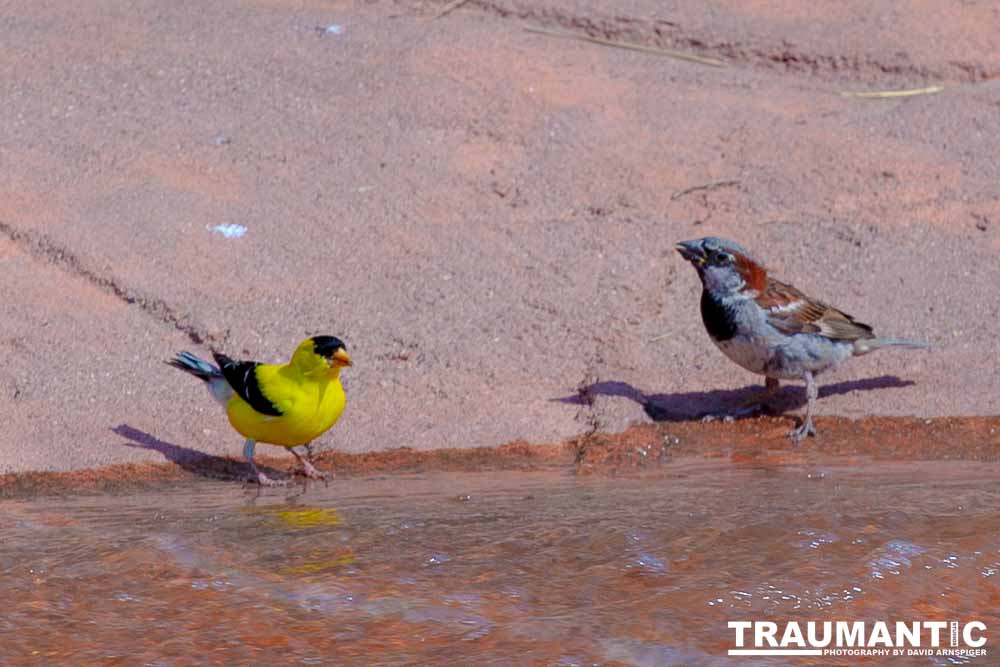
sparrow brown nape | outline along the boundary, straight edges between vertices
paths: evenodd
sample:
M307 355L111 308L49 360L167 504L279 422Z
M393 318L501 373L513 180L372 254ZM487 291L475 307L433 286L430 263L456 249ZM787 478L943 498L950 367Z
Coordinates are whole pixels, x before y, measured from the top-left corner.
M715 236L677 243L675 249L696 268L703 287L700 309L703 321L710 338L729 359L749 371L766 377L765 388L755 407L740 411L739 417L757 411L777 390L781 379L800 379L806 382L807 409L802 423L788 434L796 443L816 433L813 420L818 391L816 376L853 356L858 356L886 347L930 349L929 343L903 339L876 337L871 326L857 321L851 316L818 300L811 299L791 285L771 278L764 267L742 246L732 241Z

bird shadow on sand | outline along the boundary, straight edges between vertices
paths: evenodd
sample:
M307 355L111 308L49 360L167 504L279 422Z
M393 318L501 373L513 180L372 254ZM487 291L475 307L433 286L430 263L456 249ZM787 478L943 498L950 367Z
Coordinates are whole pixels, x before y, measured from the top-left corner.
M554 400L582 406L591 404L597 396L623 397L638 403L653 421L666 422L697 421L709 415L724 414L736 410L763 392L763 385L751 385L738 389L666 394L646 394L629 383L618 381L601 381L579 388L578 394ZM885 375L877 377L822 385L819 392L819 398L858 391L866 391L913 386L915 382L901 379L893 375ZM766 413L779 414L803 407L807 402L804 384L783 384L775 395L768 399Z
M208 454L161 440L150 434L125 424L121 424L110 429L114 433L126 439L124 446L157 451L166 459L190 473L215 480L245 481L251 476L252 472L248 464L231 459ZM282 478L285 473L276 469L258 464L259 468L268 476L274 478Z

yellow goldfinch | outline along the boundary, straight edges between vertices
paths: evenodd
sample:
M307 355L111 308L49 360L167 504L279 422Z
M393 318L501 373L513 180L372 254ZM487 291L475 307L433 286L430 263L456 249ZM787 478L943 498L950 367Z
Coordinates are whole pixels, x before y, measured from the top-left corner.
M226 408L230 424L246 438L244 453L254 475L253 479L263 486L275 486L284 483L269 479L254 463L255 445L259 442L283 446L289 449L302 465L304 474L311 479L326 479L312 464L311 441L324 433L336 423L344 408L346 399L339 377L342 367L353 365L343 342L334 336L316 336L304 340L295 351L289 363L282 365L269 365L246 361L236 361L222 354L212 352L218 367L185 351L166 363L204 380L211 395Z

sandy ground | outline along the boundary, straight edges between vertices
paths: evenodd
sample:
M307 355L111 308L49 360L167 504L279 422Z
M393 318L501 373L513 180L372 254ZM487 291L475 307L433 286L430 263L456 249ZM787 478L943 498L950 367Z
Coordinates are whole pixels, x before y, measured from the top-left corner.
M518 439L544 443L656 419L679 422L743 399L758 379L731 365L714 349L700 326L697 277L671 249L674 241L711 234L734 237L755 251L779 276L872 324L879 333L928 339L941 346L935 353L886 352L855 360L827 378L819 409L827 415L989 415L1000 408L997 323L1000 314L1000 135L995 130L1000 101L1000 8L989 2L842 2L807 9L794 2L628 2L472 0L437 19L444 2L79 2L6 2L0 20L0 396L4 401L0 472L77 469L116 463L159 463L170 457L149 441L205 455L238 454L241 441L197 383L161 363L180 348L279 362L308 334L329 333L345 338L357 365L344 375L349 409L323 446L347 452L496 445ZM726 62L721 68L531 32L526 25L688 52ZM943 85L941 93L896 99L859 99L841 92L908 88ZM214 228L242 224L246 235L229 239ZM802 404L800 387L782 394L786 408Z

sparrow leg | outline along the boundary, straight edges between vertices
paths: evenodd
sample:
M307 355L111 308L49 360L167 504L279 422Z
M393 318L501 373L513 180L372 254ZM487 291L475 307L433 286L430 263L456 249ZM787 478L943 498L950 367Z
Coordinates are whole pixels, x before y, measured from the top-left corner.
M709 414L702 417L702 422L720 421L731 422L737 419L752 417L767 409L766 403L772 398L779 388L779 379L767 377L764 390L744 400L741 405L729 413L721 414Z
M779 388L779 381L777 378L767 377L765 384L765 389L761 397L760 402L765 403L772 398Z
M262 487L267 486L271 487L288 485L286 480L274 480L266 476L257 466L254 461L254 457L256 442L255 440L248 438L245 443L244 448L244 456L251 468L252 474L248 481L255 481Z
M326 482L328 478L327 474L319 471L311 462L312 454L311 443L304 446L298 446L290 448L290 450L302 466L302 472L307 478Z
M767 408L767 403L777 392L779 388L779 379L766 376L765 386L763 390L745 401L743 408L754 410L750 413L762 411Z
M813 414L818 396L818 385L813 375L810 371L806 371L804 377L806 384L807 405L805 416L801 425L791 430L789 435L793 441L797 444L803 441L807 436L811 435L815 436L816 432L813 422Z

